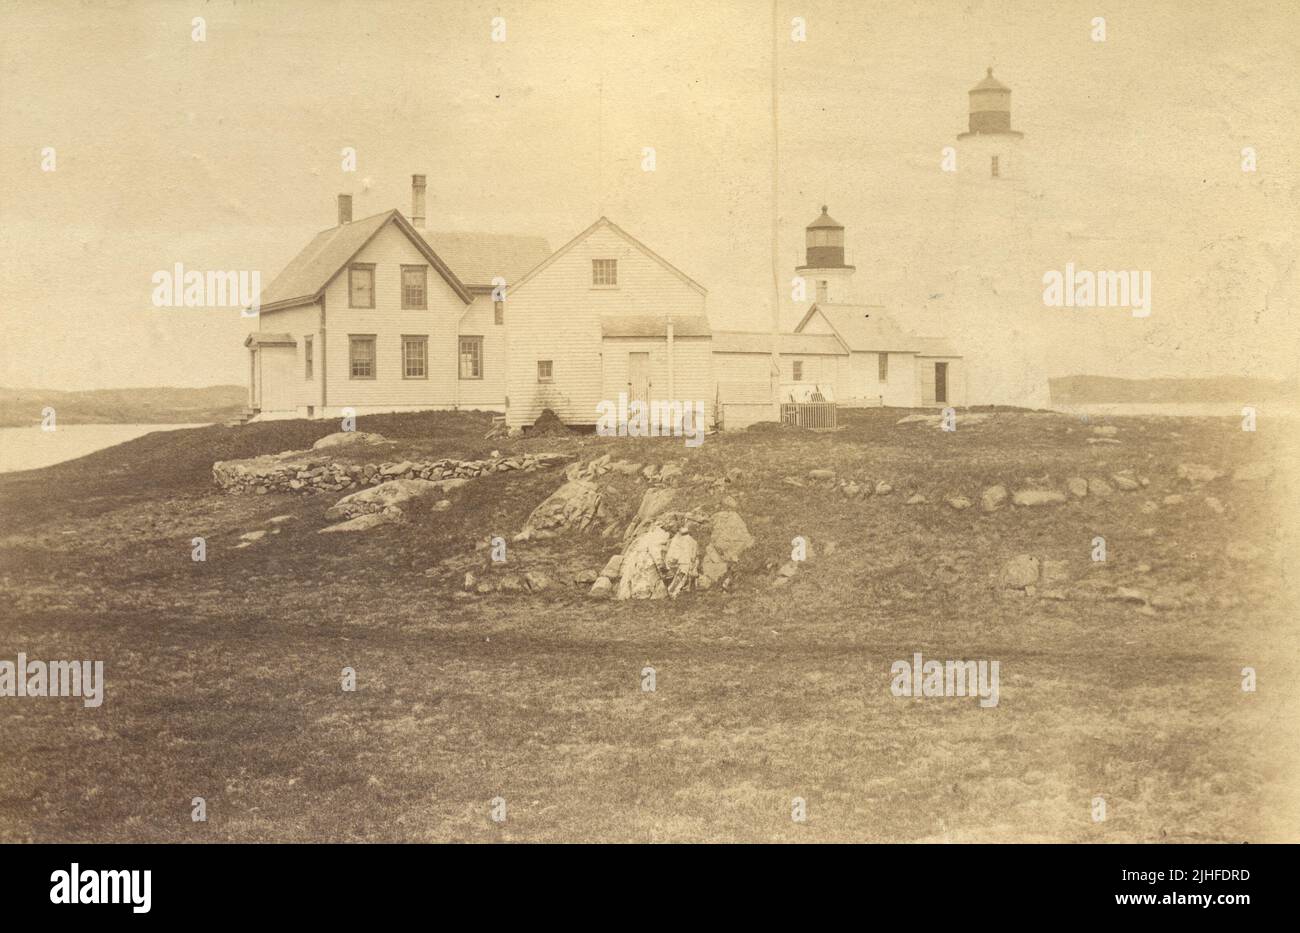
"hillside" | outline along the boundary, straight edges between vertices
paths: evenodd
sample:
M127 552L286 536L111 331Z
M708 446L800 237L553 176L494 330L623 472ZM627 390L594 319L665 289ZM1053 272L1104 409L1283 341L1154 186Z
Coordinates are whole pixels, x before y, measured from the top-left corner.
M1052 403L1058 405L1117 403L1167 403L1216 402L1246 404L1277 400L1300 400L1300 380L1279 380L1248 377L1176 378L1129 379L1087 375L1050 378L1049 383Z
M75 391L0 388L0 427L36 425L41 422L43 409L48 406L55 409L58 424L164 424L221 422L237 414L247 402L247 388L239 386L224 385L201 388L182 388L160 387Z
M960 416L956 433L876 409L844 413L845 429L827 435L761 425L686 448L680 440L569 436L484 440L491 419L474 412L363 416L357 427L386 438L355 463L560 453L577 465L610 455L610 470L594 477L606 501L600 525L543 539L514 541L532 511L564 482L563 467L480 476L396 522L363 532L320 534L341 492L226 495L213 485L211 462L307 448L337 423L293 421L160 432L43 470L0 476L0 588L10 645L31 657L104 659L108 690L98 710L71 699L11 701L0 768L0 841L944 841L1241 842L1296 838L1294 730L1300 676L1292 651L1295 598L1278 583L1294 542L1293 431L1242 433L1237 418L1090 418L1009 410ZM729 584L670 601L616 602L590 596L590 575L621 549L621 531L647 499L665 494L708 515L734 508L755 538ZM928 659L994 659L1001 665L1001 702L988 710L969 697L898 698L890 693L891 664L920 652ZM981 506L992 485L1070 491L1040 505ZM1005 568L1039 559L1040 585L1009 587ZM614 464L682 467L670 482ZM808 560L786 575L795 536L808 539ZM493 563L484 542L499 534L510 543L503 563ZM189 800L205 797L209 822L191 822ZM1259 692L1242 692L1242 668L1259 670ZM807 800L808 822L791 822L792 798ZM510 805L504 824L487 815L498 795ZM1089 817L1098 794L1108 802L1105 823ZM529 573L550 578L545 589L517 585ZM356 692L340 690L342 669L356 671ZM1092 559L1098 535L1109 547L1105 562ZM195 537L205 539L206 561L192 560Z

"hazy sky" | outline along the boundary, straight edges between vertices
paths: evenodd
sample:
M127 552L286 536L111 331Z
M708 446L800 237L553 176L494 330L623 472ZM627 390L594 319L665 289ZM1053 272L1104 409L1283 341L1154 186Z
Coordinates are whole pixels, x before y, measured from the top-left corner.
M264 287L315 232L334 223L334 195L350 190L357 218L395 206L410 214L409 175L428 174L429 229L543 234L556 248L604 213L705 285L715 328L763 328L771 321L772 7L764 2L364 2L206 2L0 3L0 305L6 339L0 352L0 385L60 388L243 383L248 362L241 338L251 325L231 309L154 309L151 276L180 262L190 269L260 269ZM992 276L1016 283L1007 307L1052 374L1173 375L1295 375L1300 344L1295 307L1300 178L1295 152L1300 116L1300 12L1292 3L1077 3L807 2L779 4L780 277L787 281L800 255L803 228L824 201L846 227L863 297L885 297L903 324L931 294L953 293L952 267L1016 261ZM1033 240L1008 251L955 242L951 179L939 170L940 151L966 126L967 92L990 64L1013 91L1014 121L1050 190L1035 208ZM1151 268L1155 308L1145 322L1101 311L1066 313L1035 304L1041 273L1073 260L1093 268ZM1242 146L1258 150L1259 172L1240 171ZM358 172L341 172L340 149L357 147ZM789 41L792 17L807 20L807 42ZM506 42L491 42L492 16L505 17ZM657 171L641 171L642 147L656 148ZM1107 41L1090 40L1094 16L1106 17ZM206 19L206 42L191 40L193 16ZM42 148L56 149L56 171L42 172Z

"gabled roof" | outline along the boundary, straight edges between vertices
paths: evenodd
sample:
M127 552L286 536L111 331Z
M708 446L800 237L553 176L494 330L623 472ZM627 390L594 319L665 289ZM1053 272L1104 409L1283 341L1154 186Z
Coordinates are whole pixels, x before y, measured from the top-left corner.
M603 337L666 337L666 322L671 317L674 327L674 337L706 337L711 333L706 315L700 314L668 314L619 312L601 314L600 320Z
M701 295L706 295L708 290L660 256L643 243L603 216L591 225L526 273L522 278L511 287L510 292L515 291L534 278L555 261L600 228L606 227L640 250Z
M491 288L493 278L500 276L509 284L515 281L551 255L549 245L544 237L464 232L423 232L424 239L469 288Z
M472 297L465 286L404 217L395 209L322 231L290 262L260 295L261 313L315 301L326 287L387 224L395 223L448 284L466 304L471 303Z
M852 351L865 352L915 352L922 339L901 329L879 306L852 304L818 303L812 306L796 328L796 332L801 332L812 318L820 313L843 344Z

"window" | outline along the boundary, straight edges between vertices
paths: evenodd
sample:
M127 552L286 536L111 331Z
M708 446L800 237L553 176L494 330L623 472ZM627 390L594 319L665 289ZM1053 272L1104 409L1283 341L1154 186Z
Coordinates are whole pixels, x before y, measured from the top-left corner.
M375 268L373 264L355 264L349 267L349 308L374 308L374 276Z
M537 363L537 377L539 382L549 382L553 381L553 360L539 360Z
M407 336L403 335L402 341L403 379L422 379L427 378L427 336Z
M816 288L818 302L825 302L828 300L829 290L829 285L828 280L818 280Z
M376 379L376 368L375 347L376 339L374 335L365 335L357 336L349 335L349 344L350 379Z
M794 382L800 382L803 378L803 362L799 360L792 361L792 374Z
M496 300L494 303L494 321L495 325L503 325L504 321L504 300Z
M999 168L999 158L996 154L991 157L991 177L999 177L1000 173Z
M480 336L461 336L459 340L459 379L483 379L482 352L484 339Z
M592 286L603 286L608 287L617 286L617 259L592 259Z
M878 353L878 381L884 383L888 381L888 353Z
M426 291L427 277L427 266L419 265L402 265L401 270L402 298L401 309L427 309Z
M306 335L304 338L304 365L305 379L310 380L313 378L313 367L314 363L313 356L313 335Z

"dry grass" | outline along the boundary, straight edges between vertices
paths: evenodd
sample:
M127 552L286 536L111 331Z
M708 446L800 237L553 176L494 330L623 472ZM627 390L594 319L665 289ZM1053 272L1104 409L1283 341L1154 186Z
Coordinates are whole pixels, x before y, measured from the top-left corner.
M754 431L710 438L694 451L677 442L574 438L487 442L478 414L363 417L358 428L386 434L403 455L480 456L492 451L560 449L588 459L604 451L644 463L686 459L686 477L742 468L740 483L721 491L692 486L686 496L709 508L732 494L757 540L731 593L702 593L670 605L594 603L576 586L527 595L456 596L464 569L492 573L474 541L514 531L559 481L558 471L494 476L470 483L447 512L416 511L410 523L356 535L317 535L330 497L220 496L209 483L211 461L307 445L334 425L294 422L162 433L43 471L0 477L0 597L6 607L0 657L99 658L107 662L107 701L95 711L74 700L0 699L7 753L0 760L0 840L869 840L1256 841L1295 837L1295 620L1286 559L1293 550L1294 486L1284 474L1267 483L1189 486L1174 475L1180 461L1225 466L1286 458L1274 435L1242 433L1233 419L1118 419L1120 446L1088 446L1089 426L1063 416L1007 412L953 434L896 422L898 412L857 412L838 434ZM941 499L999 483L1127 469L1151 478L1148 489L1051 508L955 512ZM889 665L917 651L934 658L987 658L1001 661L1001 705L986 711L970 699L897 700L889 693ZM1058 602L999 594L991 580L1004 559L1021 551L1069 561L1077 596ZM508 571L597 569L615 545L589 537L511 546ZM830 489L783 484L817 466L893 482L892 497L849 501ZM766 582L797 534L839 547L779 590ZM1084 595L1088 581L1178 596L1181 607L1144 615L1136 606ZM231 550L239 535L284 512L298 517L250 549ZM645 484L618 479L621 506L632 511ZM1106 535L1111 560L1098 566L1088 556L1093 535ZM1227 542L1251 542L1261 555L1247 562L1227 556ZM1260 692L1240 691L1241 667L1259 670ZM191 797L207 798L209 822L190 822ZM489 820L488 800L507 798L506 823ZM190 561L192 536L208 539L208 561ZM794 796L808 799L808 823L790 821ZM1090 799L1107 797L1107 822L1090 820ZM342 667L357 669L358 692L340 691ZM657 692L640 692L640 670L657 669ZM914 489L930 497L927 506L902 505ZM1223 515L1205 507L1207 494L1224 501Z

